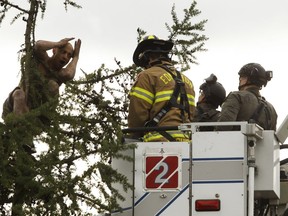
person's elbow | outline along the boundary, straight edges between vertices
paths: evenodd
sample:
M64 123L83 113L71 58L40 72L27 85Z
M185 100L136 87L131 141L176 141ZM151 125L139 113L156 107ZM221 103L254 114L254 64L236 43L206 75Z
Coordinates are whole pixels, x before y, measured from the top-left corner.
M44 48L44 41L43 40L39 40L35 42L35 46L34 47L35 51L39 51L37 52L41 51L45 51Z
M75 71L74 70L70 70L63 68L65 69L62 69L60 76L62 81L65 82L69 81L74 79L75 75Z

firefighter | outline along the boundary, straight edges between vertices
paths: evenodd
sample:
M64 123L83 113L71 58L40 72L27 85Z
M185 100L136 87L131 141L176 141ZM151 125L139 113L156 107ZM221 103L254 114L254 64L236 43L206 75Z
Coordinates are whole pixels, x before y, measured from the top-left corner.
M193 122L217 122L220 114L220 111L216 109L223 104L223 102L226 96L226 92L224 87L223 87L221 83L217 82L217 77L213 74L212 74L207 78L206 78L204 83L200 86L200 90L195 115L193 119Z
M256 63L248 63L242 67L238 73L239 75L239 91L235 91L230 93L226 98L222 105L221 109L221 113L219 119L220 122L229 121L245 121L258 124L266 130L276 130L277 118L277 114L272 104L265 100L265 98L260 95L260 90L267 85L267 82L271 80L273 74L272 71L266 71L260 64Z
M133 56L133 62L138 66L145 68L146 69L139 73L129 95L130 100L128 118L128 128L141 127L177 126L183 123L191 122L195 109L195 96L194 87L192 81L175 69L169 56L174 45L173 41L159 39L154 34L143 38L135 49ZM190 137L179 131L156 132L142 133L133 133L132 138L142 138L142 140L146 142L159 141L188 141Z

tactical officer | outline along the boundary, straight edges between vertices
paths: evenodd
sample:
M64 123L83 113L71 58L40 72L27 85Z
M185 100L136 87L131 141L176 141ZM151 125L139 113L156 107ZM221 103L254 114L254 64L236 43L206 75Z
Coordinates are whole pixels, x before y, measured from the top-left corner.
M151 35L144 38L138 45L133 55L133 60L136 65L145 68L145 70L139 73L129 95L130 99L128 119L128 127L131 128L140 127L177 126L183 123L191 122L195 109L195 103L194 99L195 95L194 88L192 81L175 69L175 68L171 62L169 55L174 45L173 41L159 39L155 35ZM154 141L187 141L189 137L179 131L169 131L165 132L154 132L133 134L133 138L138 138L143 137L143 141L149 142Z
M238 73L240 77L239 80L239 91L231 92L227 97L222 105L221 114L218 121L246 121L256 123L262 127L266 130L276 130L277 118L277 114L272 104L265 100L265 98L260 95L260 90L267 85L267 82L271 80L272 76L272 71L266 71L260 64L254 63L250 63L243 66Z
M217 77L213 74L211 74L200 87L200 95L199 95L196 109L196 113L193 119L193 122L217 122L220 114L220 111L216 109L222 104L226 96L226 92L224 87L223 87L221 83L217 82Z

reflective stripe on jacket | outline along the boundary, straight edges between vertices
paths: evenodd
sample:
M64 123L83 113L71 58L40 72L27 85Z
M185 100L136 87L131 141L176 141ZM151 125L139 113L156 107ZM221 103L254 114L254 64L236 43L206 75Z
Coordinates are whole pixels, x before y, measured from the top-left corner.
M150 132L146 134L145 134L143 138L144 143L145 142L149 142L160 141L166 142L169 140L167 139L157 132ZM180 131L166 131L176 140L174 141L184 142L188 142L190 140L189 135L185 134Z
M133 87L130 93L130 96L134 96L144 100L150 104L152 105L157 103L165 101L169 101L173 93L173 90L172 90L157 92L155 96L150 92L142 88L138 87ZM188 101L189 105L194 106L195 106L194 97L193 95L187 93ZM178 98L178 104L180 101L180 95Z

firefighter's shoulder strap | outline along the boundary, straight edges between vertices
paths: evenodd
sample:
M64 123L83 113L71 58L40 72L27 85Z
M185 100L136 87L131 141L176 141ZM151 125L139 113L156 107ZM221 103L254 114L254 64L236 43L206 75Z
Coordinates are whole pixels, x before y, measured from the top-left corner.
M181 114L182 122L184 122L185 116L185 110L188 114L188 115L190 119L190 114L188 98L186 92L184 82L182 81L182 77L179 71L175 70L176 72L176 76L173 72L167 65L162 65L158 67L160 67L168 72L173 78L175 82L175 87L169 101L166 104L150 121L146 122L145 126L150 127L152 127L157 126L160 121L169 111L172 107L175 107L180 109L181 110ZM175 140L171 135L164 131L163 132L159 132L159 133L170 141L175 141ZM177 102L180 94L180 103Z

